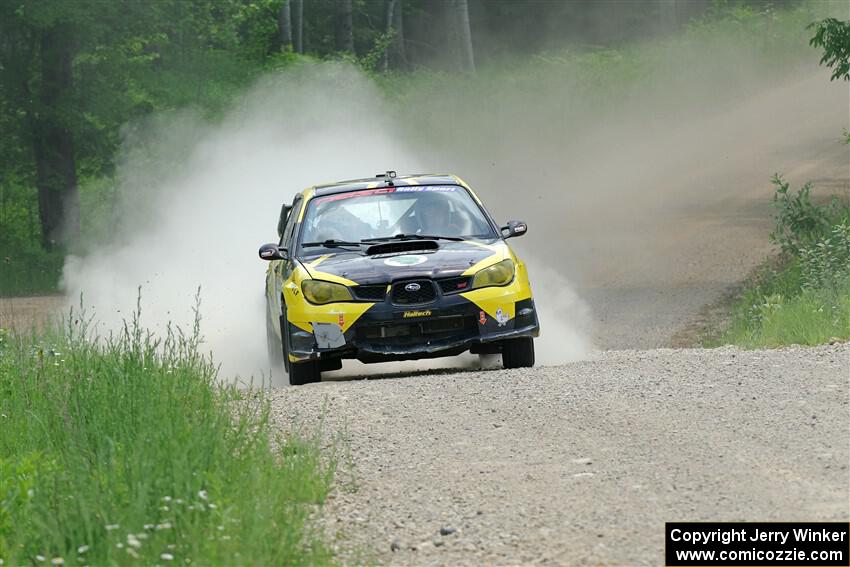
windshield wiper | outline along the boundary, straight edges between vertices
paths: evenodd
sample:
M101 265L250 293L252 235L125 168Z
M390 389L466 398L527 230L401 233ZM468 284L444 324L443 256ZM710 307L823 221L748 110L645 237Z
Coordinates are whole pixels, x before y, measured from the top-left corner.
M398 234L394 236L364 239L360 242L368 243L373 242L382 242L398 240L402 241L407 240L437 240L460 241L464 241L465 239L461 237L455 237L436 235L423 235L412 233L408 234Z
M310 242L301 244L302 247L316 247L320 246L328 248L337 247L345 247L349 246L354 247L360 247L362 243L358 242L353 242L343 241L334 239L330 239L320 242Z

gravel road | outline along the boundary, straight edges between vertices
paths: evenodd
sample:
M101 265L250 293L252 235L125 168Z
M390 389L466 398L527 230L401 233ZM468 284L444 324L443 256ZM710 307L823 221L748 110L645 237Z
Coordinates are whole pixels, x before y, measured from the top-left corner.
M850 344L747 352L736 348L601 352L589 361L536 369L424 373L378 380L335 382L273 390L273 419L280 428L314 427L324 419L324 431L340 433L351 456L342 455L338 487L325 509L323 523L342 556L352 563L370 562L398 565L655 565L662 564L664 522L679 520L846 520L850 516L848 386L850 375Z

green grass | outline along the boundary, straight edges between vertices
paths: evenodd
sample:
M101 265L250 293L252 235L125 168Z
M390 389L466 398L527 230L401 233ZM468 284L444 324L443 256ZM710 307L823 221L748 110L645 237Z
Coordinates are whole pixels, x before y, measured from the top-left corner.
M733 307L733 315L728 328L717 337L705 342L709 346L732 344L748 348L768 348L794 344L805 345L815 345L827 343L834 339L850 340L850 276L833 286L817 289L803 289L799 287L799 266L792 262L778 270L765 269L759 283L747 289Z
M325 565L333 559L307 520L328 493L335 469L334 457L321 454L316 439L273 439L267 400L256 390L243 391L217 383L215 366L197 353L197 339L172 330L162 342L144 334L134 322L119 336L97 341L85 336L78 318L64 332L41 336L16 336L0 330L0 557L6 565L36 564L62 558L64 565L172 565Z

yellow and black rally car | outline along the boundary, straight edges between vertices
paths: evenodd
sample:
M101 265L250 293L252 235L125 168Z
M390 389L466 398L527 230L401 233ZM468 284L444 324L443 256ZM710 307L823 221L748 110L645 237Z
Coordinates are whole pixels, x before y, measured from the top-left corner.
M452 356L468 351L481 354L501 353L505 368L534 366L533 338L539 335L539 323L525 266L504 240L525 234L527 225L515 220L499 227L473 192L460 178L450 175L397 176L393 171L371 178L311 187L296 195L292 204L282 207L278 225L279 243L262 245L258 256L270 262L266 277L267 331L270 355L285 365L291 385L320 381L322 371L341 369L343 358L355 358L366 363Z

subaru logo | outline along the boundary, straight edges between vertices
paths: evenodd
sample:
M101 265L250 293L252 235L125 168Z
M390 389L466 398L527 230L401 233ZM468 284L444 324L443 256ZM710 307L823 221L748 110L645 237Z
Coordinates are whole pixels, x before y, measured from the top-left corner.
M408 283L405 287L404 289L409 292L415 292L420 290L421 289L421 285L417 283L413 282L415 283Z

